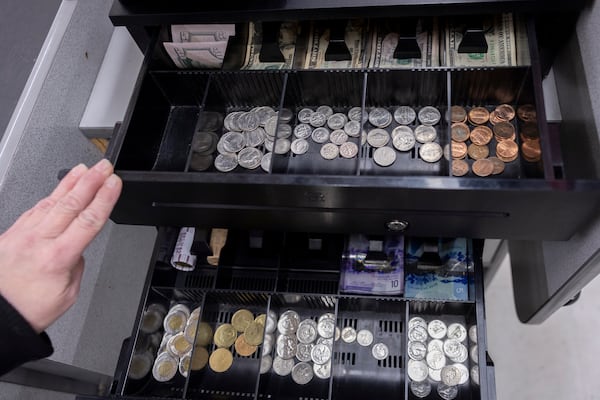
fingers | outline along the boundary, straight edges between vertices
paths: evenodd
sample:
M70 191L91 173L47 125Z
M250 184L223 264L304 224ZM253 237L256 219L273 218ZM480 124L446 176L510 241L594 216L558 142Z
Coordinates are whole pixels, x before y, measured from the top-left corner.
M61 248L68 248L72 254L81 254L106 223L122 189L122 183L119 177L113 174L102 185L93 199L85 209L81 211L78 215L58 238L62 244Z
M99 189L108 177L112 174L113 168L108 160L103 159L92 168L84 172L70 190L65 191L64 188L57 189L59 197L52 208L48 210L39 223L37 228L43 236L50 238L56 237L63 233L65 230L91 202Z

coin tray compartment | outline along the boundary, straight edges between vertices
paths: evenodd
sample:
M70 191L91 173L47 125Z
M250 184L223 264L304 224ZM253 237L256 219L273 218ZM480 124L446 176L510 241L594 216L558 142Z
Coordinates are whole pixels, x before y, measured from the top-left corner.
M406 305L404 301L379 298L346 296L339 298L337 317L337 326L341 329L351 325L356 331L367 329L372 332L374 337L373 344L380 343L386 344L389 350L389 356L383 360L376 360L372 354L372 345L364 347L355 342L347 343L341 339L335 342L332 369L333 378L331 400L341 399L392 398L400 399L404 398L405 377L404 370L405 327Z

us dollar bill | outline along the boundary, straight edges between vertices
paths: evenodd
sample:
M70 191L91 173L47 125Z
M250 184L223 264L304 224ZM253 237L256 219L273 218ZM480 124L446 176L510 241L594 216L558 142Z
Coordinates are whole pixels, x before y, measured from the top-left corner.
M362 20L349 20L346 27L345 34L345 42L351 55L351 59L343 61L325 61L325 55L329 44L330 34L330 29L321 24L313 23L310 31L307 49L304 60L304 69L348 69L361 68L368 64L368 56L371 49L367 46L370 35L366 21Z
M371 41L371 53L369 59L369 68L390 68L390 69L435 67L439 66L440 41L437 17L425 22L422 18L417 22L416 31L416 36L417 42L421 51L421 58L403 59L398 59L394 58L394 52L398 43L399 34L393 31L385 24L378 25L374 28L373 37Z
M186 42L212 42L227 41L230 36L235 36L235 24L197 24L193 25L171 25L172 41L177 43Z
M249 32L245 60L241 69L256 70L290 69L293 65L299 26L298 22L282 22L278 41L279 47L284 58L285 62L260 62L259 55L261 50L263 38L262 31L262 25L258 23L249 22Z
M167 42L163 43L165 49L177 67L183 69L206 69L221 68L227 47L227 41L221 41L217 42L199 42L173 43Z
M509 13L494 16L484 22L485 36L488 45L488 49L487 53L459 53L458 48L461 42L463 35L464 26L459 24L454 24L451 19L447 25L445 32L445 65L450 67L461 66L469 67L490 66L513 66L517 65L515 35L513 16Z

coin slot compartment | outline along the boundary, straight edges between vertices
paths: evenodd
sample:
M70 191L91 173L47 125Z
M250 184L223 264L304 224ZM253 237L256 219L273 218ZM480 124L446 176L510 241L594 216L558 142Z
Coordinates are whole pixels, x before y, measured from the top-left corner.
M364 398L404 398L404 379L403 362L405 342L404 326L405 328L406 303L399 299L389 299L360 296L340 296L339 301L337 319L337 325L341 330L346 327L352 327L357 332L364 329L369 330L373 335L373 343L368 346L361 346L356 340L347 344L342 338L334 343L334 359L332 367L333 378L331 399ZM381 360L374 358L372 350L375 343L384 343L388 349L389 355Z
M289 74L283 101L283 107L291 110L294 116L291 122L292 132L300 123L298 113L303 109L307 108L316 111L318 107L323 105L331 107L334 113L343 113L346 117L349 110L353 107L361 107L362 101L364 74L356 71L333 71L326 73L319 71L299 71ZM317 143L309 135L306 139L309 149L303 154L295 154L291 151L285 154L273 154L272 167L273 173L288 174L356 175L358 166L358 154L352 158L345 158L338 154L334 159L325 159L320 152L323 145L332 141L328 140L323 143ZM349 137L348 141L360 146L360 137ZM287 140L292 141L298 137L293 133ZM331 133L332 131L325 122L324 127ZM317 126L311 126L311 131L315 130Z
M367 142L362 147L360 175L418 176L449 176L449 163L443 155L437 162L431 163L422 160L418 153L422 144L416 141L414 147L406 151L400 151L393 147L392 131L400 125L394 117L394 112L401 106L409 106L415 111L416 117L414 121L407 125L413 132L420 124L418 114L421 109L428 106L436 108L440 114L440 120L433 126L437 133L435 141L443 149L449 143L448 130L448 125L445 117L448 109L448 75L446 71L421 70L414 71L396 70L392 71L370 71L367 75L365 106L365 111L369 113L375 108L383 108L392 114L391 123L383 128L389 136L389 141L385 146L393 149L396 157L395 161L389 166L381 166L376 163L374 157L375 149ZM366 120L363 124L363 130L367 133L379 127Z

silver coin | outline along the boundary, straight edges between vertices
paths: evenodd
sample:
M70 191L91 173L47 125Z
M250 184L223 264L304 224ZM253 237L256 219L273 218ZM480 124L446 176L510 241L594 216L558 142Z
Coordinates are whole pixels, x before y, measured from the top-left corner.
M464 365L460 363L453 364L453 366L457 368L460 372L461 373L459 383L457 384L462 385L468 382L469 378L469 372L468 368Z
M474 363L478 363L478 345L473 345L470 350L470 357L471 359Z
M279 119L279 121L284 123L288 123L292 120L294 115L293 115L292 111L286 108L284 108L278 113Z
M280 335L276 341L276 347L275 345L277 355L283 359L287 359L294 358L296 354L297 346L297 340L295 336L287 335Z
M257 114L253 112L244 112L238 117L237 122L238 126L244 131L252 131L258 128L260 124L259 118Z
M480 384L479 377L479 366L477 365L473 366L472 365L470 372L471 382L476 385L478 386Z
M429 378L434 381L436 382L440 382L441 380L441 369L437 370L431 369L433 368L429 368Z
M367 137L368 137L367 133L363 130L361 134L361 146L364 146L367 142Z
M263 155L263 156L261 160L261 167L264 171L268 173L270 169L271 161L273 152L268 152ZM275 328L276 322L271 320L267 317L266 326L266 331L268 332L273 332ZM269 331L270 327L270 323L273 328L273 331Z
M443 151L440 145L436 143L424 143L419 149L419 154L421 158L425 161L430 163L434 163L440 160L442 156Z
M391 135L392 140L396 138L398 136L402 134L406 136L411 135L414 139L414 132L411 127L401 125L396 127L392 130Z
M428 125L436 125L440 121L441 115L437 108L430 106L426 106L421 109L418 114L419 121L423 124Z
M223 124L225 129L229 131L241 131L241 129L237 123L237 120L242 113L243 115L243 112L232 112L227 115L224 120Z
M457 386L451 386L441 383L437 385L437 391L439 396L444 400L452 400L456 398L458 394L458 390Z
M391 165L395 162L396 158L396 151L389 147L388 146L377 148L373 154L373 158L376 164L383 167L387 167Z
M225 151L230 153L234 153L238 152L244 148L245 144L245 139L244 135L238 132L228 132L222 136L220 140Z
M419 398L423 398L427 397L431 393L432 387L430 383L425 381L423 382L418 382L412 381L410 385L411 392L417 397Z
M331 350L333 347L334 338L329 338L319 337L316 342L316 344L324 344L328 346Z
M246 146L251 147L255 147L259 146L264 143L265 138L266 134L263 128L260 127L252 131L248 131L244 133L245 136Z
M331 132L330 137L330 141L336 145L340 145L348 141L348 136L343 129L339 129Z
M301 321L296 332L297 337L299 342L307 344L315 341L317 337L317 323L311 319L306 319Z
M435 128L431 126L425 125L420 125L414 130L415 139L420 143L425 143L434 142L437 137L437 132Z
M362 346L366 347L371 345L373 341L373 333L367 329L363 329L358 331L356 341Z
M300 361L308 362L313 360L311 358L311 353L312 349L315 345L311 343L298 343L296 353L296 358Z
M321 127L325 125L327 121L327 117L323 114L318 112L315 112L311 114L311 115L309 123L314 127Z
M274 335L271 333L265 333L263 339L263 343L265 344L270 343L268 344L272 344L275 342Z
M414 122L416 118L416 113L412 107L406 106L401 106L394 111L394 118L398 124L404 125L408 125Z
M293 359L283 359L280 357L276 356L272 363L273 371L278 375L282 376L286 376L290 374L292 370L295 363Z
M331 375L331 360L329 360L329 361L323 364L313 364L313 369L314 375L321 379L329 379Z
M443 156L446 160L450 161L451 157L451 148L450 144L445 144L443 148Z
M361 129L360 122L352 120L347 122L346 123L343 129L348 136L355 137L359 137L360 135Z
M434 339L430 341L427 346L427 350L428 352L435 351L439 351L443 353L444 353L443 348L443 341L442 341L438 339Z
M239 165L245 168L250 169L255 169L261 165L263 154L261 151L253 147L246 147L239 152L238 157L238 161Z
M441 339L445 337L447 332L447 328L445 323L443 321L439 320L436 319L429 322L427 329L429 336L430 336L434 339Z
M297 138L301 139L305 139L311 136L313 130L311 126L307 124L298 124L294 129L294 134Z
M199 124L197 128L200 131L208 131L215 132L221 128L224 124L224 119L222 114L217 112L208 111L200 112L199 119Z
M409 151L414 148L416 141L414 136L412 132L408 132L403 130L398 132L397 129L402 128L408 128L410 131L410 128L404 126L400 126L395 129L392 133L392 143L395 148L400 151Z
M274 149L273 152L277 154L285 154L289 152L291 147L291 142L287 139L277 139L275 143Z
M209 154L210 155L201 155L195 152L192 155L190 162L190 170L201 172L207 170L213 163L213 156Z
M373 345L372 350L372 354L375 359L379 360L383 360L389 356L389 351L388 346L383 343L377 343Z
M376 128L368 132L367 138L367 142L373 147L379 148L385 146L389 142L390 138L388 132L382 129Z
M225 149L224 146L224 142L221 140L219 140L217 144L217 150L219 154L230 155L235 155L235 153L230 152Z
M459 342L463 342L467 337L467 331L465 327L461 324L459 323L453 323L448 326L447 333L447 337L450 339L455 339L459 341Z
M324 105L320 106L316 109L316 112L323 114L328 118L333 114L333 110L330 106Z
M338 157L339 153L339 149L338 146L332 143L325 143L321 148L320 153L323 159L332 160Z
M317 331L320 336L324 338L333 338L335 331L335 323L334 319L330 318L323 318L318 322L317 327Z
M408 334L409 340L414 341L426 342L428 338L428 335L427 328L421 325L415 325L411 328L409 328Z
M449 357L456 357L460 356L461 348L460 350L461 343L454 339L448 339L444 341L443 350L444 348L444 353Z
M278 118L277 116L273 116L268 118L264 125L264 129L266 134L272 137L274 137L276 133L278 125Z
M367 121L368 117L368 113L365 111L363 111L361 107L352 107L348 112L348 117L350 120L359 122L363 121Z
M462 344L460 344L459 349L459 353L460 354L455 357L448 357L455 363L461 363L465 362L468 358L469 354L467 347Z
M281 314L278 322L277 327L278 332L283 335L290 335L296 332L300 322L300 317L294 310L288 310Z
M336 342L340 339L341 335L341 331L339 327L337 325L335 328L334 338L334 342L335 340Z
M265 140L264 144L265 148L268 152L272 152L274 148L274 142L272 139L270 140L267 139L268 137L267 135L267 138L265 138Z
M280 138L289 138L292 134L292 129L290 125L288 124L279 124L278 126L277 137Z
M473 343L477 343L477 326L475 325L473 325L469 328L468 333L469 338Z
M298 112L298 120L302 123L309 124L310 122L311 117L314 112L313 110L306 108L304 108Z
M424 360L427 353L427 348L423 342L417 341L410 341L409 339L408 346L408 354L410 358L417 361L421 361Z
M428 366L433 369L438 370L442 368L446 365L446 359L445 355L441 352L437 351L431 351L433 352L428 352L426 356L426 361Z
M356 157L358 153L358 146L353 142L344 142L340 147L340 155L345 158L349 158L348 159Z
M263 341L263 345L262 352L263 355L269 354L271 353L273 349L274 339L271 339L271 341ZM267 335L269 335L268 333ZM265 336L266 338L266 335Z
M313 130L311 136L313 141L320 144L325 143L329 140L329 136L330 134L328 129L326 128L321 127Z
M454 386L458 385L461 379L461 370L456 367L457 366L451 365L447 365L442 368L441 373L441 380L445 385Z
M409 320L408 325L409 330L415 326L419 325L424 327L426 329L427 327L427 323L423 318L419 317L414 317Z
M333 313L325 313L318 317L317 323L324 319L330 319L335 320L335 314Z
M191 148L194 152L201 153L209 152L212 153L216 147L218 140L218 136L213 132L196 132L192 140Z
M267 315L265 328L265 332L270 334L275 332L278 323L277 316L271 309ZM268 172L270 165L272 153L267 153L263 156L263 160L261 164L264 170ZM266 162L269 165L264 166L262 165ZM268 156L268 160L264 161L266 156Z
M429 371L428 367L426 363L422 361L417 361L410 359L408 362L407 369L408 375L411 380L416 382L420 382L425 381L428 375Z
M260 367L260 374L264 374L268 372L271 368L273 361L271 355L267 354L261 358Z
M336 113L328 117L327 121L327 125L330 129L335 130L343 129L345 125L348 120L345 114L340 113Z
M341 332L341 336L342 340L346 343L352 343L356 340L357 334L355 329L351 327L344 327Z
M313 369L311 365L306 362L301 362L297 364L292 368L291 376L292 374L292 380L296 383L302 385L309 383L312 379L314 375Z
M291 149L292 153L299 155L304 154L308 151L309 145L309 144L306 140L302 139L295 139L291 144Z
M263 127L264 127L266 123L269 118L276 115L276 113L274 109L270 107L266 106L260 106L262 107L257 107L253 110L255 113L259 121L259 125Z
M215 159L214 164L216 169L222 172L229 172L236 168L238 164L237 157L235 154L231 155L223 154L219 154Z
M390 112L383 108L378 107L370 111L368 117L370 123L374 126L378 128L385 128L391 124L393 118Z
M311 358L314 363L319 364L323 364L331 360L331 348L324 344L317 344L312 348L311 353Z

